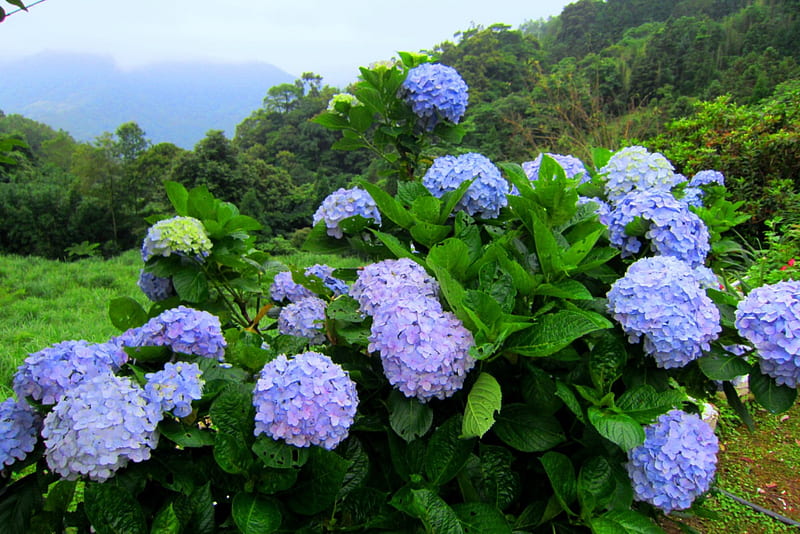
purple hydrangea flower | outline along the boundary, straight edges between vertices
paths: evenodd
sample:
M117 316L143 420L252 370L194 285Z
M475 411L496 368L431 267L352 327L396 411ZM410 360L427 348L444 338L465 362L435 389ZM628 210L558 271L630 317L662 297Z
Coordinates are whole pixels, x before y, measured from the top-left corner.
M666 513L689 508L696 497L708 490L714 478L719 447L717 439L711 427L698 416L678 410L673 410L658 417L657 422L646 427L644 443L628 452L628 461L626 465L636 500L648 502Z
M134 347L143 346L165 346L176 352L223 360L226 343L222 333L219 318L207 312L193 309L184 306L180 306L163 312L150 320L141 327L130 333L125 340L126 346Z
M270 294L273 300L280 302L286 300L292 302L296 302L314 295L310 290L299 284L293 281L292 274L290 271L283 271L276 274L270 287Z
M605 188L609 201L615 203L626 194L634 189L669 191L672 187L686 180L684 176L674 173L674 167L661 153L651 153L645 148L638 145L624 148L613 155L608 162L599 172L607 175Z
M265 434L276 440L283 439L289 444L299 447L315 445L331 450L347 437L355 415L358 403L358 396L355 384L344 370L327 356L317 352L305 352L289 359L282 354L264 366L253 393L253 404L256 408L255 425L255 435Z
M391 259L368 265L359 271L357 280L353 284L349 294L359 302L361 311L371 316L375 309L384 303L393 302L401 298L408 297L416 298L420 297L437 298L439 291L439 283L427 273L421 265L407 258Z
M567 178L572 179L580 178L580 183L584 183L591 180L589 173L581 160L573 156L549 153L545 154L554 159L564 170ZM539 177L539 170L544 154L540 153L535 160L522 163L522 167L530 181L537 181Z
M713 170L703 170L694 175L689 183L690 186L695 187L701 187L699 186L714 184L722 186L725 184L724 176L721 172Z
M774 378L778 384L796 388L800 380L800 281L789 280L770 285L762 286L752 290L738 305L735 314L735 325L740 334L751 343L758 353L762 372Z
M156 447L158 439L156 427L161 418L157 405L149 402L145 392L128 378L109 374L96 376L67 391L46 417L41 434L45 441L47 463L51 470L68 480L74 480L84 475L95 481L103 482L112 477L117 470L127 465L129 461L140 462L150 458L151 450Z
M454 68L445 65L425 63L409 70L408 75L398 91L398 97L404 100L412 109L415 115L419 117L421 126L427 131L432 131L442 118L457 125L465 113L468 102L468 86Z
M326 302L319 298L312 296L290 304L282 309L278 318L278 328L281 334L308 338L311 345L323 344L327 340L325 329L325 314L327 306Z
M708 229L702 219L688 210L687 206L679 201L668 191L650 190L634 190L621 197L604 221L609 228L609 239L612 245L622 250L622 258L639 252L642 244L638 237L627 235L624 228L638 216L649 223L649 228L644 236L649 242L650 246L657 254L675 257L696 266L703 264L710 249Z
M369 352L379 352L383 366L384 373L391 385L396 387L408 397L415 397L424 403L434 398L444 399L461 389L467 374L475 364L475 359L467 352L474 344L473 336L452 313L443 311L438 301L429 297L388 302L375 310L369 340Z
M212 244L201 221L191 217L176 216L172 218L160 221L150 227L143 242L141 251L143 262L155 256L162 256L166 257L174 254L187 257L193 257L200 261L210 254Z
M201 377L202 372L196 363L179 362L175 363L167 362L162 370L144 375L147 380L144 390L149 400L158 406L161 413L171 411L176 417L187 417L192 411L191 400L199 400L202 396L202 389L205 382Z
M335 268L322 264L315 264L305 270L305 276L315 276L321 279L324 286L333 291L335 297L348 294L349 289L347 285L344 281L334 277L333 274Z
M65 393L85 380L114 371L119 368L120 363L127 359L127 355L115 344L90 344L85 340L61 342L29 355L19 367L13 379L13 388L19 399L29 397L46 405L55 404Z
M0 403L0 465L11 465L17 461L21 461L35 448L42 422L41 418L25 400L17 401L11 397Z
M344 219L358 215L368 219L373 219L377 225L381 225L381 216L376 204L372 198L365 190L358 188L347 189L340 188L325 198L313 216L314 225L324 220L327 230L327 235L341 239L344 235L339 223Z
M474 180L456 206L456 210L463 210L472 216L476 216L488 219L498 217L501 208L507 206L508 202L506 196L509 192L509 184L502 176L499 169L486 157L476 153L468 153L457 157L447 155L435 159L432 165L423 177L422 183L435 197L440 198L446 193L455 190L465 181Z
M175 291L171 278L167 278L159 277L151 273L141 270L137 285L148 298L150 300L154 302L159 302L175 295Z
M666 369L682 367L702 355L702 351L710 349L710 342L716 339L721 330L719 311L703 290L692 268L680 260L664 255L639 260L630 266L625 275L614 283L608 293L608 309L626 333L631 344L643 339L645 352L654 358L658 366Z

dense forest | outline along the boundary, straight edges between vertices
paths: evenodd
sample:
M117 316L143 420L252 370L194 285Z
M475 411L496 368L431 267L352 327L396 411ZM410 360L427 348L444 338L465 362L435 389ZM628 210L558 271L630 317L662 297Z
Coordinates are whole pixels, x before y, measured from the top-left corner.
M531 161L541 152L572 154L591 164L591 147L615 149L635 143L664 153L683 174L711 168L722 172L735 199L744 201L752 216L750 234L755 237L777 218L789 226L800 221L800 0L579 0L548 20L529 21L516 30L504 24L470 28L426 51L437 61L456 68L470 87L470 103L463 126L467 132L459 151L477 151L496 161ZM170 143L152 144L137 123L127 123L89 143L78 143L68 133L14 114L0 114L0 252L63 258L94 253L94 242L105 255L136 247L145 230L145 217L166 211L163 180L175 180L189 187L205 184L216 196L235 203L265 226L259 238L273 251L287 251L300 242L321 199L359 176L380 180L381 162L357 152L330 149L340 136L309 120L325 109L333 95L347 89L330 87L315 73L305 73L294 83L267 88L262 106L241 121L232 140L219 131L211 131L189 152Z

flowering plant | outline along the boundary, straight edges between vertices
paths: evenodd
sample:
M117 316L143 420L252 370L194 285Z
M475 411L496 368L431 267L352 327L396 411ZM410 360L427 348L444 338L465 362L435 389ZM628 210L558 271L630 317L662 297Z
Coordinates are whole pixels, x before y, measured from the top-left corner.
M156 218L144 241L143 289L154 301L147 310L130 297L112 300L108 314L122 334L102 343L64 342L30 355L14 377L15 398L0 405L0 440L6 477L0 500L0 520L10 531L149 532L437 532L660 532L652 516L699 506L694 500L712 485L718 442L697 416L700 401L722 382L724 391L737 399L732 380L747 374L755 399L771 411L787 410L796 399L798 289L785 286L758 288L746 296L727 290L725 233L739 218L715 175L699 176L691 187L709 188L701 208L682 201L686 181L663 156L634 146L615 153L595 149L591 163L547 153L536 159L535 181L516 162L495 163L469 150L443 156L460 138L465 90L451 72L418 55L402 54L398 63L363 69L350 97L339 97L315 122L343 133L335 148L370 150L380 158L387 189L366 180L322 204L303 248L331 255L329 265L282 266L257 248L250 234L259 224L202 187L190 190L168 181L165 190L178 216ZM357 269L338 268L342 252L357 252L364 264ZM443 94L430 84L446 80Z

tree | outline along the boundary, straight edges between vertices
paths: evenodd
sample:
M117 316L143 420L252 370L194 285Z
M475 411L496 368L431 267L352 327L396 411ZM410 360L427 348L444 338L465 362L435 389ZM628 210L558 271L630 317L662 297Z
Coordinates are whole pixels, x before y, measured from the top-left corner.
M270 88L263 102L266 109L270 111L275 111L281 113L287 113L295 107L297 102L303 95L303 85L285 83Z

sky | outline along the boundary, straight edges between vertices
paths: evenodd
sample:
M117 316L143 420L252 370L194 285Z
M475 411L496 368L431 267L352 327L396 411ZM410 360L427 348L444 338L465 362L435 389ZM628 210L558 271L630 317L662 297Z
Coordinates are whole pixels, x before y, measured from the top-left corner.
M356 78L359 66L391 57L398 51L418 51L448 40L453 41L455 33L477 25L486 26L502 22L516 28L525 21L558 15L571 0L402 0L395 2L380 0L232 0L213 2L205 0L47 0L23 12L15 13L0 24L0 59L18 59L45 51L92 53L112 57L120 68L129 69L162 61L195 60L238 63L256 61L272 64L295 76L310 71L322 75L327 84L346 83ZM8 11L15 9L3 0L0 5ZM29 5L35 0L23 0Z

